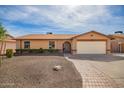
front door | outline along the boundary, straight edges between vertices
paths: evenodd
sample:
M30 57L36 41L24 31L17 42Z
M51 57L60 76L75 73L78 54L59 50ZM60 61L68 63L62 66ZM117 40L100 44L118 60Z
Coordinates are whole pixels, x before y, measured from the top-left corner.
M71 53L71 44L69 42L65 42L63 45L63 52L66 53Z

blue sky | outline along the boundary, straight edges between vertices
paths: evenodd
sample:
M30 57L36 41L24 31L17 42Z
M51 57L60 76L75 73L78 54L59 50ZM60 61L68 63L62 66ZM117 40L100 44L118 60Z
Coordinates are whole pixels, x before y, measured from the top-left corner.
M93 30L106 34L112 34L116 31L124 31L124 6L122 5L111 5L99 6L101 5L94 6L88 5L90 6L83 5L81 6L77 5L59 6L55 6L47 5L49 6L44 5L38 6L39 5L33 6L13 6L15 5L7 6L2 6L1 4L0 9L0 21L4 26L7 29L8 33L14 36L19 36L27 34L44 34L47 32L52 32L56 34L77 34L87 32Z

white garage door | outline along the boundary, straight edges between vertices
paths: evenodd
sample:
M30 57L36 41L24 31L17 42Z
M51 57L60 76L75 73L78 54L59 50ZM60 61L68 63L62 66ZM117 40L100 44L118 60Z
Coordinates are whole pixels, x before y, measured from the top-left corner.
M78 41L77 44L77 54L106 54L106 42L104 41Z

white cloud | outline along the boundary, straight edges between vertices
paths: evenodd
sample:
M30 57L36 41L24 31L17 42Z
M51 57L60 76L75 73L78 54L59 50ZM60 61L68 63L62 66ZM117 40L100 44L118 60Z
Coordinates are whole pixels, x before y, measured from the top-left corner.
M46 17L58 26L62 27L63 28L72 28L79 27L86 24L88 22L93 18L96 17L101 16L105 15L104 16L108 14L106 11L106 8L103 6L74 6L76 7L68 6L58 6L54 7L54 9L50 11L51 10L47 10L39 13L43 13L41 14Z
M46 8L39 6L20 6L18 9L18 7L16 8L15 6L15 9L11 10L4 14L8 20L17 21L21 21L27 23L39 24L44 22L48 22L49 21L58 26L66 28L72 28L76 26L80 26L84 24L85 24L85 22L89 21L93 18L96 17L101 16L105 15L104 16L108 14L108 12L106 12L106 10L105 6L48 6L52 8L50 8L44 7Z
M111 15L109 9L108 11L107 6L75 6L71 5L73 6L18 6L8 9L10 8L6 8L9 10L7 12L3 10L0 11L0 13L2 16L3 17L9 20L10 20L10 22L14 21L31 24L39 25L44 24L48 25L52 27L56 27L65 30L78 31L91 30L104 30L104 28L107 29L107 28L108 26L106 25L117 24L124 24L122 20L124 17L113 17L113 15ZM11 31L9 31L14 33L14 31L11 30L17 30L15 33L16 34L22 34L27 32L24 32L29 30L24 30L27 28L23 28L20 30L19 31L18 27L8 27ZM37 30L38 33L41 30L45 30L43 29L36 29L34 32ZM45 31L50 31L50 28L46 28ZM112 27L111 25L111 28L108 28L109 29L113 28ZM19 32L23 31L22 32L22 33ZM51 30L53 30L52 28ZM18 33L17 32L18 30Z

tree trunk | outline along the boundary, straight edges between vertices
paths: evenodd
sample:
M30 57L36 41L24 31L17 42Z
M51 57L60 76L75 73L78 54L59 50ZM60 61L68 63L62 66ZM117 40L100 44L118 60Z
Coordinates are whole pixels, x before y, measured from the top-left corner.
M3 41L1 41L1 45L0 52L0 57L2 55L3 43Z
M6 52L6 41L4 41L3 52L4 55Z
M4 41L3 48L3 54L7 53L6 52L6 41ZM3 57L2 55L2 59L3 61Z
M2 55L3 45L3 41L1 41L1 45L0 52L0 67L2 63Z

